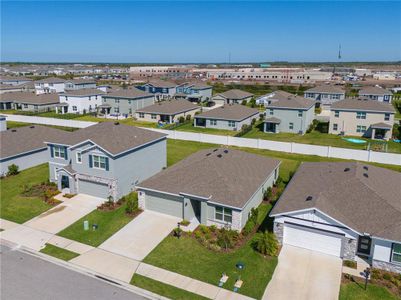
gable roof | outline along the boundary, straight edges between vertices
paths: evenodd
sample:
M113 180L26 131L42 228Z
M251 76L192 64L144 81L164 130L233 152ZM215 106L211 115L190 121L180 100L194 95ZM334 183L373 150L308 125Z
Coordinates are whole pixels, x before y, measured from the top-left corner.
M322 86L317 86L312 88L305 91L305 93L313 92L314 93L320 93L339 94L345 94L345 90L342 87L334 85L320 85Z
M78 89L76 90L67 90L61 95L70 96L84 96L99 95L103 95L107 93L97 89Z
M184 112L191 111L197 109L199 109L199 106L187 100L165 100L167 101L162 101L149 106L147 106L141 109L138 109L136 112L156 114L173 115Z
M145 92L136 88L131 88L127 89L119 89L113 90L104 97L118 97L132 99L138 98L153 97L153 95Z
M40 125L33 125L31 126L27 126L9 129L5 131L0 132L1 147L0 148L0 159L3 159L7 157L12 157L20 154L29 152L41 149L48 148L44 141L49 138L61 138L68 136L69 132L62 130Z
M63 83L67 81L61 78L51 77L48 78L43 78L45 79L35 81L35 83Z
M30 78L14 76L7 76L1 75L0 77L0 81L32 81L32 79Z
M309 109L315 105L315 100L309 99L303 98L305 97L295 95L282 91L276 91L274 96L271 97L271 103L267 105L267 108L279 108L300 109L302 110Z
M248 98L253 96L254 95L248 92L237 89L232 89L225 92L217 94L227 99L240 100Z
M112 155L117 155L124 152L166 137L166 135L153 131L131 126L110 122L103 122L72 132L67 136L46 138L46 142L52 144L59 144L73 146L89 140L91 141Z
M149 84L155 87L166 88L172 88L177 86L177 84L173 82L166 81L164 80L155 79L151 80L147 83L144 85Z
M142 182L139 188L149 189L174 194L188 194L208 199L212 202L236 208L243 208L254 194L274 171L279 166L280 161L263 156L238 150L218 148L216 149L208 149L199 151L148 179Z
M364 98L352 99L353 98L348 98L343 100L335 102L331 106L330 110L342 110L359 111L363 111L384 112L395 113L394 107L390 104Z
M380 87L374 86L366 86L359 90L359 95L392 95L392 93L388 90Z
M231 105L225 105L205 112L195 116L195 118L206 118L217 119L228 120L241 121L252 116L259 114L259 110L257 109L247 107L243 105L237 104Z
M1 94L0 97L0 101L3 102L11 102L27 104L38 105L55 104L59 103L59 95L55 93L45 94L38 94L38 95L33 92L6 92L8 93Z
M311 163L307 162L301 165L269 215L273 216L308 209L317 209L355 230L361 233L366 233L389 240L401 241L401 184L401 173L394 171L357 162L327 162ZM309 201L305 201L308 196L313 198Z

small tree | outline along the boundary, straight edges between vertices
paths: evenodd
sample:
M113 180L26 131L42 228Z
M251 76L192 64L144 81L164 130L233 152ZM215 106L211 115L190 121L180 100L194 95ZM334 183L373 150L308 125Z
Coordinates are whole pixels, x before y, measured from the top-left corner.
M272 189L271 187L267 187L269 188L265 191L264 196L264 200L272 200L272 194L273 196Z
M238 237L238 233L236 231L224 228L222 228L219 232L217 236L217 244L221 247L227 250L228 249L233 248Z
M271 232L266 231L263 233L257 233L254 238L252 242L252 245L256 251L257 251L264 255L275 256L277 256L278 252L278 242L276 236Z
M245 106L247 105L247 101L245 100L243 100L241 104Z
M138 209L138 203L137 194L134 192L133 192L128 195L127 194L126 201L126 213L129 214L133 213L134 212Z
M182 116L180 117L179 117L178 121L179 119L179 123L184 123L185 122L185 118Z
M8 166L8 169L7 176L11 176L16 175L19 173L19 168L16 164L12 164Z
M190 121L191 119L191 115L187 115L186 117L186 121Z

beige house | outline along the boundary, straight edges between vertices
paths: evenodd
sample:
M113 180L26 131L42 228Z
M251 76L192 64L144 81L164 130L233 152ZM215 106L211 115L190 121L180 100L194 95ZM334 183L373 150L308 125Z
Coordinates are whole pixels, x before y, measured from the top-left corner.
M143 108L136 111L136 117L139 121L158 122L162 122L173 123L177 121L182 117L187 118L188 115L190 115L192 119L197 111L201 110L199 106L187 100L167 100Z
M370 100L366 98L361 98L357 99L346 99L332 104L330 111L330 119L329 134L340 134L345 135L366 137L374 139L383 139L388 140L391 138L395 111L391 104Z

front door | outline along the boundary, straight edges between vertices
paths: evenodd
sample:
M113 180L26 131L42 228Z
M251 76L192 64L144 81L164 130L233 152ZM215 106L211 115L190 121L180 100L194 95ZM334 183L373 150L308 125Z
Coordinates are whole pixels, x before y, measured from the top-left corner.
M368 236L360 236L358 240L358 253L365 255L370 255L371 249L371 238Z
M198 220L200 223L201 221L201 201L191 199L191 204L193 208L195 216Z
M69 177L65 175L62 175L61 181L61 185L62 189L67 188L69 188Z
M276 124L274 123L266 123L266 132L270 132L275 133L276 131Z

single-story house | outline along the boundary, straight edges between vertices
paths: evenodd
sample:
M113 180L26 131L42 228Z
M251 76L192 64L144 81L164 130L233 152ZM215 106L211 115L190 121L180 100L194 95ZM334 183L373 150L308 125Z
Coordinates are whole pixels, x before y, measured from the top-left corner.
M333 85L320 85L322 86L317 86L310 89L304 91L304 98L315 100L317 105L325 109L329 109L332 103L341 100L345 99L345 90L341 86Z
M56 109L57 112L66 113L78 113L80 114L90 112L95 112L102 103L102 96L107 93L95 88L84 89L79 89L67 90L63 93L59 94L59 98L60 104Z
M378 86L368 86L361 89L360 89L358 93L360 97L366 97L372 100L375 100L380 102L384 102L391 103L393 97L392 92L386 89L382 88Z
M32 92L9 92L1 95L1 101L7 110L11 104L11 109L36 112L42 112L54 110L59 103L59 98L58 94L50 93L52 94L36 94Z
M143 108L136 110L136 118L141 121L159 122L160 121L162 122L173 123L179 120L180 116L186 118L189 114L193 118L196 112L197 112L201 109L198 105L187 100L165 100Z
M145 210L150 210L177 217L193 222L203 224L208 226L215 225L219 227L228 226L235 230L241 230L247 222L251 209L256 207L262 202L264 192L271 187L278 177L280 161L263 156L242 151L222 148L201 150L139 184L137 188L139 192L138 197L139 207Z
M11 76L0 76L0 84L11 85L15 85L17 86L22 84L31 83L32 81L32 79L23 77Z
M387 140L391 138L394 121L395 110L392 104L376 101L369 100L368 98L360 98L358 99L346 99L335 103L331 106L330 113L330 120L329 133L336 134L367 137L374 139L383 139Z
M65 83L65 89L68 90L88 89L96 89L96 83L94 79L74 79L72 80L67 80Z
M401 173L378 167L357 162L307 162L302 164L275 205L270 214L274 219L273 229L280 243L308 249L339 257L345 260L355 260L356 256L367 258L373 267L401 273Z
M212 87L208 85L202 84L201 84L184 83L176 87L176 94L173 96L177 99L185 99L190 101L199 103L200 102L209 101L212 97Z
M4 176L8 171L8 166L14 164L18 166L20 171L41 164L48 162L48 157L47 146L44 142L46 139L56 137L62 137L65 135L66 131L44 126L38 125L27 126L9 129L7 131L6 119L4 116L0 116L1 129L0 134L1 145L0 150L0 176Z
M47 158L49 162L50 181L57 183L60 190L69 193L81 193L103 198L111 197L116 201L133 190L138 183L154 175L166 167L166 136L157 132L111 122L104 122L72 132L65 136L48 137L45 141L48 146L47 153Z
M35 82L35 86L36 94L53 93L59 93L64 92L65 88L65 80L61 78L51 77L40 80L36 81Z
M211 102L212 102L216 105L233 104L242 104L243 101L249 102L252 98L254 95L248 92L236 89L232 89L225 92L221 93L220 93L212 97Z
M266 116L264 122L264 132L269 133L276 133L283 132L304 134L312 123L314 116L315 101L311 99L307 99L300 96L294 95L286 92L280 91L280 93L277 92L270 100L270 104L266 105Z
M243 125L250 125L253 119L258 119L259 113L257 109L247 107L243 105L237 104L232 104L215 108L194 116L194 126L199 127L219 129L231 130L240 131Z
M169 99L173 98L176 92L177 83L176 85L176 83L158 79L153 79L147 83L140 86L137 86L137 88L145 92L149 93L154 94L157 101L159 101L165 99Z
M137 110L151 105L154 103L155 98L153 94L145 92L136 88L130 88L128 89L120 89L112 90L108 93L102 96L102 103L99 107L103 113L108 114L124 115L129 116L134 116Z

